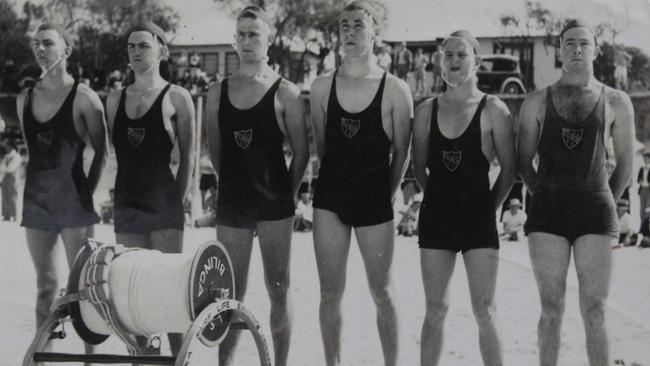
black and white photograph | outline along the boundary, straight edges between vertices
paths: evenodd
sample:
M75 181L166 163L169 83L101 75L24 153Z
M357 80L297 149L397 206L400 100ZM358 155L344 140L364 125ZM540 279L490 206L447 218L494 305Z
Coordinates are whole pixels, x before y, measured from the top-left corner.
M650 366L650 0L0 0L0 248L0 366L80 365L269 366L476 366L530 365L549 366Z

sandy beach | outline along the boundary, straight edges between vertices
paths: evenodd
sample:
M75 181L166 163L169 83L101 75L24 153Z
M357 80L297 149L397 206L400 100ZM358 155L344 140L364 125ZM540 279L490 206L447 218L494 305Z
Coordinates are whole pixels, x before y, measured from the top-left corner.
M650 249L622 248L613 251L614 264L611 289L607 310L612 359L623 359L626 365L650 365L650 318L648 314L650 303ZM500 254L497 294L497 320L501 335L505 365L537 365L536 326L539 313L538 295L530 265L526 243L503 242ZM15 223L1 222L0 229L5 255L0 257L0 288L4 299L0 304L0 323L2 328L0 347L0 365L19 365L34 334L35 275L27 249L23 230ZM318 321L319 289L311 233L296 233L293 238L291 277L291 290L294 314L292 342L289 360L289 365L322 365L324 361ZM343 365L382 365L383 360L375 323L375 310L369 293L363 266L356 243L353 239L348 266L347 286L343 305L344 315L342 355ZM393 267L394 283L399 313L399 365L419 365L420 332L424 311L424 300L416 238L397 237ZM459 255L450 290L450 309L445 326L445 341L440 365L481 365L476 326L471 310L464 266ZM578 306L578 291L575 271L571 268L568 279L566 309L562 330L562 346L559 365L568 366L588 365L585 348L585 337ZM259 249L255 245L251 264L249 290L245 303L255 314L270 345L269 304L263 280ZM214 229L187 229L185 235L185 251L194 252L202 242L216 238ZM252 337L245 333L237 353L237 365L259 365ZM55 344L54 350L64 352L82 352L82 347L72 327L67 326L68 338ZM124 347L114 335L99 347L98 352L126 354ZM97 225L96 236L100 241L111 242L114 237L111 225ZM203 349L206 365L217 365L211 362L215 350ZM59 273L60 287L64 285L67 274ZM61 268L65 268L65 258L60 251ZM167 352L167 346L163 343L163 352Z

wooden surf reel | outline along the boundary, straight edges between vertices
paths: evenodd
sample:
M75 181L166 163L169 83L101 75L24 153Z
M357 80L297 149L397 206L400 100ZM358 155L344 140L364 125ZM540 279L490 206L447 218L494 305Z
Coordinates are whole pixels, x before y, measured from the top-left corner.
M235 300L234 274L228 254L218 241L205 242L192 257L181 254L166 254L153 250L127 248L121 245L107 245L89 240L78 253L69 276L65 295L54 302L50 316L38 330L23 360L23 366L33 366L40 362L50 362L137 363L141 364L187 366L192 365L192 351L198 345L211 348L218 346L231 329L250 329L257 346L261 365L270 366L271 362L266 341L260 332L258 322L250 311L241 303ZM71 354L43 352L50 338L66 338L62 324L70 320L76 332L84 342L94 345L102 344L110 335L117 335L127 346L129 355L90 354ZM182 347L177 356L143 356L141 348L135 340L135 336L146 336L155 344L161 333L181 333L185 335ZM234 313L243 322L231 323Z

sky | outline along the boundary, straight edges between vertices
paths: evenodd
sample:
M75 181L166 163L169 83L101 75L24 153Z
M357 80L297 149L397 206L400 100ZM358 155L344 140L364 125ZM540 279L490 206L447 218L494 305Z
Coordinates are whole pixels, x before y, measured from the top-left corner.
M219 8L214 0L162 0L176 9L181 18L180 24L172 43L185 44L228 43L232 42L233 38L235 24L234 20L227 16L227 12ZM183 6L179 6L182 2Z

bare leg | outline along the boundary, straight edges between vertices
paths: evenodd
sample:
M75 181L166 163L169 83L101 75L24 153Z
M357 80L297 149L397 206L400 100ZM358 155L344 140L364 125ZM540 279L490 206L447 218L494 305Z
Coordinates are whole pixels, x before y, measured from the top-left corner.
M37 290L36 307L36 323L37 329L43 323L50 313L50 308L55 298L58 286L56 267L57 260L55 246L58 236L57 232L48 231L26 228L26 238L31 257L36 273Z
M494 299L496 284L498 265L498 251L495 249L474 249L467 251L464 255L464 260L467 273L473 310L479 329L479 341L481 353L484 365L489 366L499 366L503 364L502 355L502 351L494 319L496 306Z
M346 281L346 267L350 244L350 238L351 228L340 221L337 215L330 211L319 209L314 209L314 229L313 233L316 259L320 283L321 300L319 309L321 332L323 341L326 365L331 366L341 365L340 342L342 317L341 310L341 303Z
M87 239L94 236L94 226L87 226L89 227L69 228L65 228L61 230L61 235L65 250L69 269L71 269L77 254ZM86 354L90 354L94 353L96 347L90 344L84 343L84 346Z
M159 250L164 253L182 253L183 241L183 231L175 229L166 229L164 230L158 230L151 232L150 241L152 249ZM179 333L169 333L167 335L170 345L171 355L176 356L180 350L183 342L183 334Z
M566 238L546 233L534 232L529 235L529 253L541 301L541 314L538 325L538 338L540 366L553 366L557 364L560 342L560 332L565 303L566 279L571 249L570 244Z
M151 231L149 242L151 243L151 249L158 250L164 253L182 253L183 247L183 230L171 229L166 229L162 230Z
M144 234L126 233L116 233L116 243L121 244L127 247L134 248L152 249L150 241L149 235Z
M588 358L591 366L601 366L609 365L609 351L605 319L605 305L609 290L611 271L611 245L614 238L601 235L587 235L577 238L574 247L574 257L579 283L580 308L585 328Z
M432 249L422 249L420 252L422 277L425 295L426 305L426 312L421 335L421 366L434 366L438 364L440 358L443 342L443 330L444 322L448 309L448 285L455 266L456 253L451 251Z
M355 233L365 266L371 294L377 308L377 325L384 355L384 362L386 366L396 365L398 352L398 327L395 306L393 301L394 295L391 279L391 269L394 246L394 225L392 220L378 225L355 228Z
M271 332L273 340L275 359L274 365L283 366L287 364L292 324L291 300L289 291L290 281L291 235L292 237L293 216L283 220L259 222L257 226L265 276L265 281L271 304L270 318Z
M254 229L244 229L218 225L217 228L217 239L223 244L229 255L234 273L235 285L235 298L239 301L243 301L246 292L248 275L251 255ZM234 360L234 350L241 332L237 331L230 331L226 337L220 345L219 350L219 366L225 366L233 365Z
M66 254L67 261L69 269L71 268L78 253L87 239L94 236L94 226L87 226L89 227L69 228L65 228L61 230L61 236L64 246Z

